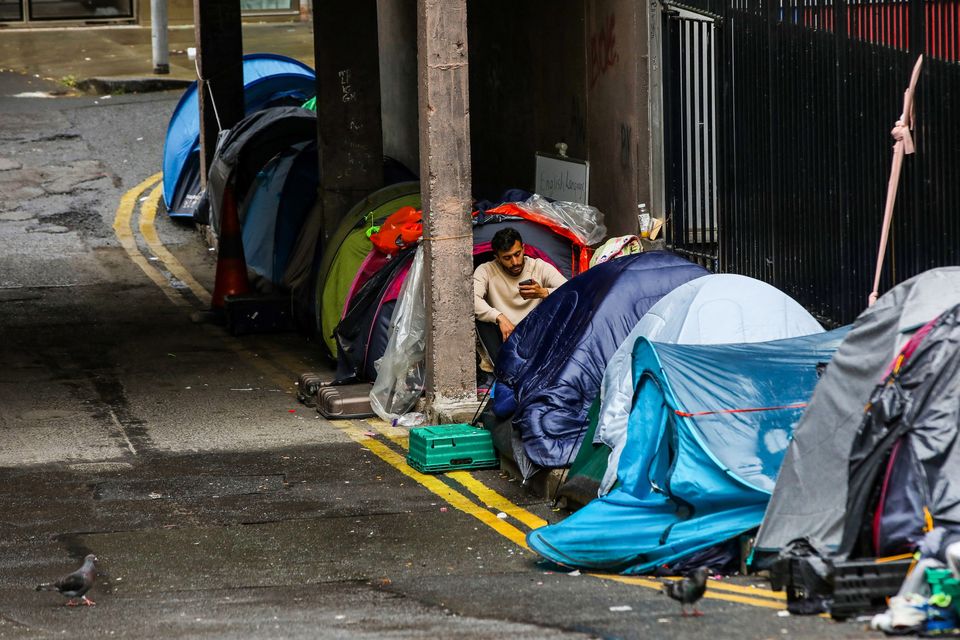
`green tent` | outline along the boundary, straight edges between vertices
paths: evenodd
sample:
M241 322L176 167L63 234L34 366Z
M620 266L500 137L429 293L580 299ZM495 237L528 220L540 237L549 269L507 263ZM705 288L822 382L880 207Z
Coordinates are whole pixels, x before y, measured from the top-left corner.
M324 253L318 269L316 281L316 298L317 302L316 317L317 327L332 357L336 357L336 342L332 334L340 320L347 295L354 278L367 254L373 249L366 233L367 229L382 222L388 216L403 206L421 207L420 182L414 181L390 185L371 194L356 204L342 219L327 245L330 249Z
M562 484L558 489L557 493L558 497L565 497L581 507L597 497L601 481L606 471L609 456L611 449L605 444L593 442L599 419L600 401L598 396L591 406L588 415L588 426L585 432L579 449Z

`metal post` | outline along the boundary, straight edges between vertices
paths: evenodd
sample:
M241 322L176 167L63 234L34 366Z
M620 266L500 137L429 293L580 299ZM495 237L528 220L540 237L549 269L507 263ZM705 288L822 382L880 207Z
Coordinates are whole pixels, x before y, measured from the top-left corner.
M151 0L151 21L153 74L169 74L168 17L168 0Z

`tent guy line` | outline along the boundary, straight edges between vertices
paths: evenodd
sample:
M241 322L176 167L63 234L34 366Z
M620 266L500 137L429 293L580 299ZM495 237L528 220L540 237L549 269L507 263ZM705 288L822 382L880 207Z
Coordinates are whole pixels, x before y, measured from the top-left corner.
M491 509L501 511L528 529L542 527L546 521L514 503L481 482L468 472L453 472L438 476L422 474L407 465L405 457L394 448L405 450L407 446L407 432L381 421L362 421L336 420L329 423L351 439L458 510L475 518L515 544L528 551L526 532L496 515ZM123 195L117 210L113 227L118 240L128 256L163 292L175 305L188 308L209 300L210 294L163 244L156 232L154 222L162 191L158 184L162 179L162 173L151 176ZM784 595L761 588L737 585L711 580L706 598L763 608L784 609ZM286 385L299 368L295 362L273 363L251 352L232 339L219 335L224 342L281 386ZM585 573L593 578L659 590L661 582L650 578L598 573ZM139 201L140 217L136 229L144 243L156 259L153 264L145 257L137 240L133 223ZM459 484L487 507L478 504L453 487L452 483ZM191 302L182 293L184 287L192 293L197 302ZM379 440L378 436L390 442L393 446Z

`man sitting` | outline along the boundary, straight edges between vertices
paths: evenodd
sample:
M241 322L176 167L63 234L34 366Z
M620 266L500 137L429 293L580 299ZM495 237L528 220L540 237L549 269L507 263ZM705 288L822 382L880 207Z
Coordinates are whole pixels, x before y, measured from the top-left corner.
M509 337L518 323L555 289L567 281L554 266L540 259L525 256L523 242L519 232L510 227L498 231L493 237L491 243L495 259L479 266L474 273L474 300L478 336L491 361L495 362L500 347Z

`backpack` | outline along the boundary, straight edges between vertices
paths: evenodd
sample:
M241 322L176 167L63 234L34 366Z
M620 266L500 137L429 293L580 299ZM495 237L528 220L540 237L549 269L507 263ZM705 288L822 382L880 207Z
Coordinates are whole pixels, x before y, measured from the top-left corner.
M371 234L370 240L379 251L390 255L398 253L400 250L416 244L422 236L422 212L410 206L406 206L399 209L387 218L376 233Z

